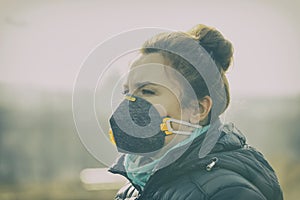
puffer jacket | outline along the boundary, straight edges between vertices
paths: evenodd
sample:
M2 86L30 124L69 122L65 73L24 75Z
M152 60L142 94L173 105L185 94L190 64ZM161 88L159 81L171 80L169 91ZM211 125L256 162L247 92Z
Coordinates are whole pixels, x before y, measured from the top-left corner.
M221 133L217 143L209 154L205 158L199 159L199 153L200 149L206 134L204 134L195 139L186 151L176 161L165 167L159 170L150 177L143 190L138 185L134 185L129 178L129 183L119 190L115 198L117 200L283 200L283 195L274 171L265 159L262 154L247 144L245 138L238 129L231 124L223 125L218 129ZM109 171L116 174L120 174L128 178L124 169L123 163L124 159L124 155L119 158L116 164L109 169Z

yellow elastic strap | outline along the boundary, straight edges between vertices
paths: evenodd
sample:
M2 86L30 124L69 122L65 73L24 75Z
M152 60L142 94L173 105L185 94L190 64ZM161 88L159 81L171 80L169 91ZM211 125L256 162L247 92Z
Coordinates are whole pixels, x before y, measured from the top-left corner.
M160 128L162 132L163 130L167 136L168 135L174 134L172 132L168 131L167 123L166 122L171 118L164 118L163 121L164 122L160 124Z
M112 129L109 129L109 138L111 142L115 145L116 145L115 139L113 134Z

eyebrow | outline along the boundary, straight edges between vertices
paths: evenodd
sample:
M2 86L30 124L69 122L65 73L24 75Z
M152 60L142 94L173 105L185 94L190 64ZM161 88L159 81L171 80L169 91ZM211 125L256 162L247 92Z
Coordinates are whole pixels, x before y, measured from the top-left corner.
M138 88L145 87L143 86L149 85L158 86L158 84L147 81L145 82L139 82L134 84L135 87ZM126 83L122 86L125 88L129 88L128 83Z

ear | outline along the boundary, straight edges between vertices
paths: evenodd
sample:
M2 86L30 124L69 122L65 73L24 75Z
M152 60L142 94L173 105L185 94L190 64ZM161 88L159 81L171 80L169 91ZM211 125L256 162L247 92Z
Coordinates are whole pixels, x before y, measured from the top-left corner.
M192 102L190 116L190 123L196 124L200 124L202 125L207 123L208 117L213 103L211 97L207 96L205 96L200 100L196 102Z

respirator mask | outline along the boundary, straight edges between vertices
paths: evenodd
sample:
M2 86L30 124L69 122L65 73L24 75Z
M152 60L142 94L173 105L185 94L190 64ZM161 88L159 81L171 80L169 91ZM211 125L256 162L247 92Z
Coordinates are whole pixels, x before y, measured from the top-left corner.
M120 104L114 112L111 117L109 121L111 128L109 132L110 140L116 145L119 152L124 153L142 155L149 153L154 153L160 150L164 145L166 136L173 134L189 135L192 133L187 131L175 130L172 128L172 124L177 123L188 127L197 128L202 128L202 126L179 120L166 116L160 116L159 112L151 103L144 99L137 96L130 95L126 95L124 100Z

